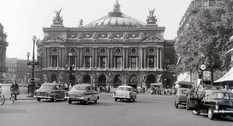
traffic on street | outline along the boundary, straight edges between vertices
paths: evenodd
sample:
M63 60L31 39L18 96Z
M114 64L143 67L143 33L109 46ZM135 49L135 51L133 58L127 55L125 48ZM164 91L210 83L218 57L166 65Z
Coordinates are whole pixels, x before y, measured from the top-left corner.
M20 94L17 101L13 104L11 104L9 98L8 100L9 95L6 95L6 100L4 105L0 106L0 120L1 126L16 126L20 125L25 126L41 126L45 125L54 126L71 126L75 125L96 126L117 126L121 125L130 126L148 126L152 125L163 126L183 126L187 125L192 126L202 125L217 126L232 126L233 118L228 116L219 118L212 121L206 119L208 114L201 114L198 116L193 115L191 111L187 111L184 106L179 106L178 109L174 107L174 95L152 95L149 93L142 94L142 93L137 94L137 98L135 102L124 100L121 102L116 102L113 98L113 93L100 93L100 97L97 103L91 102L88 105L77 102L70 104L66 101L60 101L54 102L51 100L44 100L39 102L34 98L29 97L25 94Z

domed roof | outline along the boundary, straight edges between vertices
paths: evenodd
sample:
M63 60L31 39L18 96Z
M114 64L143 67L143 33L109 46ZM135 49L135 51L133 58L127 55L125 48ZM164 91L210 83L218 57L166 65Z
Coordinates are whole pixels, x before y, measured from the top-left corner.
M108 15L93 22L85 26L88 27L107 27L105 26L110 27L135 27L142 26L146 25L142 22L128 16L123 14L120 10L120 6L117 0L116 3L114 6L114 7L113 11L108 13Z

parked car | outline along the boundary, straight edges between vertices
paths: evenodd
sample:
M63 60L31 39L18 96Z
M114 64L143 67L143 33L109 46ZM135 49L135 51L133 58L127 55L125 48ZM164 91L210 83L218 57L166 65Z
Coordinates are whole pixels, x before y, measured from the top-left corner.
M175 96L175 100L174 104L177 109L179 105L184 105L185 107L187 100L187 96L186 94L189 88L190 90L191 86L192 88L193 82L179 82L177 85L176 89L174 90L176 90L175 93L176 91Z
M75 85L74 85L70 91L68 93L68 103L70 104L74 101L81 101L79 102L87 104L91 101L94 101L94 103L98 103L96 102L98 101L100 97L99 98L99 93L95 90L94 89L92 85L90 84L77 84Z
M233 117L233 93L229 91L225 90L219 90L211 89L207 89L206 91L205 89L199 97L199 100L195 102L189 102L190 105L188 106L192 106L191 110L194 115L198 115L201 113L206 113L208 114L208 118L212 120L215 118L222 116L226 116L228 115L232 117ZM193 105L194 104L196 105ZM195 106L197 107L194 107Z
M119 98L121 100L125 99L129 101L135 101L136 97L136 94L138 93L135 92L133 87L131 86L118 86L117 90L113 93L113 96L115 99L116 102Z
M153 96L153 94L156 95L161 95L162 94L163 86L161 82L157 82L159 83L151 83L150 92Z
M47 99L51 100L55 102L58 100L66 100L67 91L63 89L63 87L61 84L57 83L43 83L39 89L35 90L34 95L35 98L36 96L37 100L37 101L41 101L41 99Z

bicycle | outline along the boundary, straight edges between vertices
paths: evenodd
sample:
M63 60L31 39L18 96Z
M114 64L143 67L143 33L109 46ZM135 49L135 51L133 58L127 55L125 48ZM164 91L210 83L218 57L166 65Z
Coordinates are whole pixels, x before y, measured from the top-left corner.
M10 100L12 105L14 103L16 99L15 98L15 94L13 93L11 93L11 95Z
M5 102L5 98L3 94L1 88L0 91L0 105L3 105Z

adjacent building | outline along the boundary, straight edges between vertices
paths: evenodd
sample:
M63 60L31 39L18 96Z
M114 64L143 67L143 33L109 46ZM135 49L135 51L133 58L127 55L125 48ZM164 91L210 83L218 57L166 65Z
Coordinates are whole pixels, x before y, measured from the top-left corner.
M4 28L2 24L0 22L0 83L2 83L5 79L4 80L4 75L7 70L6 63L6 51L8 44L7 40L6 42L7 36L5 32L4 33Z
M157 20L154 14L154 10L150 10L148 16L145 15L146 23L133 18L121 12L120 5L117 0L113 9L107 15L88 24L84 25L81 19L78 27L65 27L63 24L63 20L61 15L61 10L56 12L51 27L47 27L43 28L44 36L43 40L36 41L37 49L37 59L39 63L36 70L36 77L42 78L43 81L50 82L57 81L65 83L70 79L74 84L79 83L91 83L96 86L109 86L116 87L120 85L130 85L134 87L141 86L149 88L151 83L162 81L164 85L171 87L176 78L169 70L168 65L176 64L176 57L174 47L174 40L165 40L164 37L165 27L161 27L157 25Z
M19 83L28 83L27 81L30 76L31 72L31 68L27 65L28 61L23 59L11 58L7 58L6 61L6 66L8 69L8 70L5 75L6 80L12 80L12 79L17 81Z
M196 11L198 11L199 8L207 8L216 7L216 5L220 4L224 4L224 1L226 0L192 0L190 4L182 18L179 24L179 27L177 32L177 36L181 36L184 32L185 31L189 29L190 23L195 17ZM198 76L197 73L190 73L188 74L181 74L180 78L182 78L186 81L191 81L195 83L196 84L198 84L200 81L197 76ZM203 74L204 81L210 81L210 72L207 72L207 71L203 73L204 75ZM219 75L214 75L214 79L220 77L218 77ZM183 81L178 78L177 81ZM182 76L184 75L188 77L186 77ZM222 75L221 73L219 74Z

